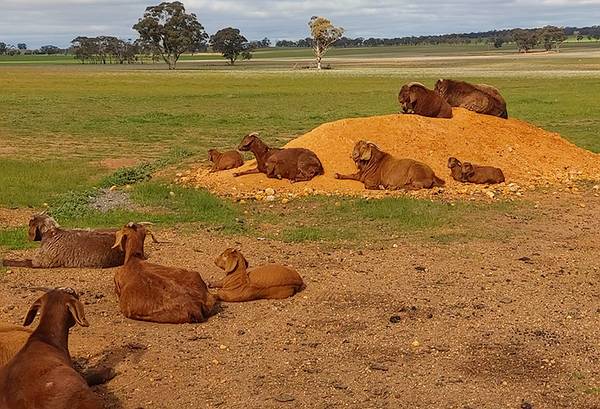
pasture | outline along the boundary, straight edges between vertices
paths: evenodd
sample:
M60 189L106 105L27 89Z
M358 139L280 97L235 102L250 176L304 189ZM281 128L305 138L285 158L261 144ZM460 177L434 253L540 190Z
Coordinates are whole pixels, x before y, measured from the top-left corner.
M240 246L252 264L279 262L296 266L308 287L292 299L227 305L206 323L197 325L155 325L125 319L117 310L111 270L0 270L0 308L2 321L20 322L36 293L29 287L70 285L81 291L91 328L74 328L71 352L79 366L115 366L119 376L97 390L110 408L250 407L255 408L310 407L394 408L399 407L475 407L596 408L599 402L600 372L598 293L598 238L600 203L597 191L584 184L576 191L553 188L531 192L519 201L423 200L409 197L374 200L328 196L297 198L288 203L237 202L173 184L175 174L205 159L207 148L234 148L245 134L258 130L268 143L279 146L327 121L398 112L397 91L404 82L419 81L431 86L441 76L498 86L507 100L510 115L558 133L578 146L600 154L600 52L595 43L565 43L565 53L521 55L479 47L412 49L408 47L334 51L326 61L335 69L321 72L299 69L308 62L308 50L280 50L257 53L255 60L229 68L213 56L186 56L174 73L160 65L108 66L74 64L71 58L0 59L0 255L24 255L34 251L24 229L31 212L48 208L64 226L117 227L129 221L152 221L161 244L148 244L151 261L198 270L206 280L221 277L212 260L226 247ZM97 210L113 185L123 206Z

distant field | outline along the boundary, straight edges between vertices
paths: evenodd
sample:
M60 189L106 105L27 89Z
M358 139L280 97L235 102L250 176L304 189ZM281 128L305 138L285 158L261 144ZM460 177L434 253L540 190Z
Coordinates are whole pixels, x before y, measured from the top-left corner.
M508 55L517 53L514 44L507 44L500 49L496 49L486 44L467 44L455 45L444 44L438 45L400 46L364 47L356 48L333 48L328 52L327 57L346 58L392 58L415 57L467 55ZM18 55L16 56L0 56L0 64L82 64L71 55ZM253 54L253 60L278 59L306 59L312 57L312 48L270 48L256 50ZM593 50L600 50L600 42L586 40L565 42L560 49L566 52ZM220 54L203 54L183 55L179 61L198 61L221 60ZM163 65L161 60L158 65Z

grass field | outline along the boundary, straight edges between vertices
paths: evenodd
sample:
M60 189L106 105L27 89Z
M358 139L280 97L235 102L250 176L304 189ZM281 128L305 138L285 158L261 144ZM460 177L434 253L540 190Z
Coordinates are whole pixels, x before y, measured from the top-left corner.
M252 65L246 70L218 71L179 70L175 72L126 66L52 65L35 64L0 66L0 81L3 85L0 97L0 207L37 208L48 202L54 210L65 209L102 185L102 180L115 171L100 164L103 159L133 158L140 162L164 161L156 169L173 164L166 160L176 149L186 153L180 161L204 160L208 147L232 147L249 131L260 131L269 143L279 145L323 123L343 118L385 114L397 111L396 93L402 83L417 80L431 86L437 78L445 75L476 82L484 82L500 87L508 102L510 115L560 133L575 144L600 153L600 107L596 102L600 88L600 72L594 64L600 55L545 55L514 63L514 56L476 60L451 59L452 53L440 46L429 53L451 58L443 61L411 61L392 69L367 67L357 61L341 69L323 72L283 69L266 69ZM152 210L104 214L63 211L62 220L66 225L113 225L127 219L144 218L167 224L204 220L206 224L226 231L256 234L265 229L288 241L334 240L344 236L358 237L350 219L363 205L345 203L335 212L329 212L336 199L326 199L306 206L306 225L294 228L283 224L276 209L256 208L247 223L239 223L245 208L210 197L207 193L177 191L176 202L169 199L168 177L157 182L143 182L134 188L133 200L138 205ZM439 219L457 220L470 209L450 209L444 204L423 205L420 201L400 201L395 204L399 231L425 230L436 227ZM14 232L4 232L0 237L0 245L12 247L25 245L14 241ZM360 49L374 55L365 61L377 62L382 53L392 52L384 47L380 49ZM279 50L274 57L306 56L303 50ZM415 213L430 221L418 226L410 225ZM336 49L331 56L348 54L358 57L357 51ZM312 225L325 216L328 222L317 228ZM346 231L335 232L340 223L348 226ZM193 210L199 206L207 210L202 214Z

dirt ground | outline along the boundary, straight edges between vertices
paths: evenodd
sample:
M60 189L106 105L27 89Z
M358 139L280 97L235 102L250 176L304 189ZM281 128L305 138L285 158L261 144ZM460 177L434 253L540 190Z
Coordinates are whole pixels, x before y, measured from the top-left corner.
M113 270L39 270L17 269L0 277L0 320L13 323L21 322L30 304L41 294L28 288L35 286L72 286L80 291L91 327L72 329L71 354L82 365L112 365L119 375L105 386L96 389L110 408L472 408L570 408L585 409L600 408L600 200L590 194L574 199L570 196L546 197L526 216L500 214L482 229L506 234L504 241L483 239L439 245L406 239L365 246L361 250L243 238L238 241L252 266L266 262L282 262L296 267L304 277L308 288L291 299L223 305L222 311L202 325L162 325L126 320L119 312L112 282ZM192 236L179 236L175 231L156 231L165 244L147 244L151 261L197 269L207 281L222 276L212 260L224 249L237 241L201 231Z

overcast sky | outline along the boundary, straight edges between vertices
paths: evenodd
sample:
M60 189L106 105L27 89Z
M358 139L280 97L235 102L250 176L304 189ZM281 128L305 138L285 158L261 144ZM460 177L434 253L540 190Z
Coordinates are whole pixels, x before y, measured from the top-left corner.
M337 25L344 27L348 37L386 37L480 31L498 28L535 27L549 24L563 26L587 26L600 24L600 0L460 0L438 1L415 0L184 0L187 10L195 13L209 34L228 26L239 27L248 39L299 39L307 36L307 22L313 14L327 16ZM49 44L65 47L76 36L114 35L125 39L137 37L131 27L143 13L146 6L160 3L152 0L0 0L0 41L12 44L24 42L31 48Z

